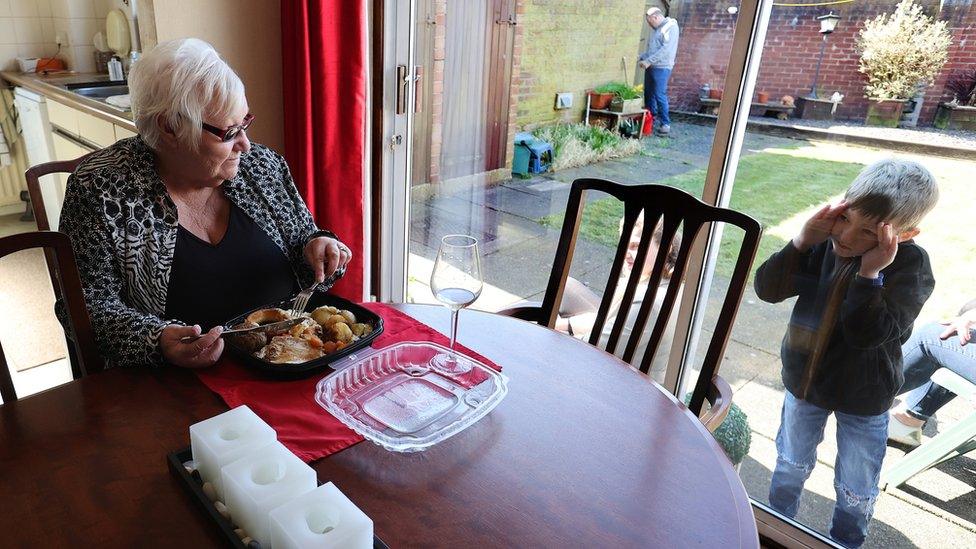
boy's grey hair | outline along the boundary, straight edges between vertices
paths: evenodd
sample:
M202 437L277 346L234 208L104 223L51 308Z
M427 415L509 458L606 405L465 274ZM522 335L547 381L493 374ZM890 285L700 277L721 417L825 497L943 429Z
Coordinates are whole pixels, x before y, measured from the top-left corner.
M864 168L854 180L847 191L845 198L850 207L871 218L889 223L898 231L915 229L924 217L937 203L939 195L936 179L926 168L917 162L894 158L889 158L874 163Z

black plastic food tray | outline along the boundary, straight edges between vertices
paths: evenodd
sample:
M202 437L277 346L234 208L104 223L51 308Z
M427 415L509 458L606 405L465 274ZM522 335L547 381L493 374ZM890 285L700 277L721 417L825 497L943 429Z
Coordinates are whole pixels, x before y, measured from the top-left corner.
M233 343L233 338L228 337L225 344L246 366L259 370L271 376L291 378L322 369L333 362L370 345L372 341L383 332L383 320L375 313L357 304L337 296L322 292L316 292L311 296L306 310L311 311L318 307L327 305L351 311L359 322L370 324L373 329L370 333L342 349L307 362L291 364L276 364L261 359ZM241 323L250 314L258 309L273 308L290 309L293 299L287 300L259 307L228 321L225 325L231 327Z
M213 503L202 490L202 482L188 472L182 464L192 459L191 447L168 454L167 458L171 471L181 480L183 485L193 497L196 502L205 512L212 522L216 524L226 539L230 546L242 549L248 549L234 532L235 526L217 511ZM389 549L385 543L374 535L373 549Z

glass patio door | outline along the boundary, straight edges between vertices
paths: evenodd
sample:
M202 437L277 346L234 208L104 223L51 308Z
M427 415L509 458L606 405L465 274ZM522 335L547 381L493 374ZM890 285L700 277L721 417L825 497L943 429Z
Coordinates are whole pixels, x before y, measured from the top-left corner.
M682 33L668 91L672 111L671 136L620 141L631 148L598 160L580 161L580 142L560 141L578 131L598 132L604 114L586 110L587 91L608 83L644 84L635 59L648 39L642 12L649 4L620 2L579 14L526 2L465 2L392 0L387 5L386 106L384 218L385 299L434 302L427 285L439 238L452 232L478 237L487 286L474 308L497 310L523 300L540 300L548 276L571 181L580 176L597 176L625 183L657 183L679 187L713 204L729 206L759 218L767 230L755 266L788 241L814 205L836 199L865 163L898 152L880 145L867 150L834 143L828 146L809 136L835 132L848 141L859 129L842 129L867 108L856 74L856 57L850 48L867 17L851 4L828 43L819 77L814 62L823 45L819 17L832 7L777 6L758 0L732 5L672 3L670 15L678 21ZM778 347L789 318L789 304L765 305L750 289L744 298L721 371L736 391L736 404L748 414L752 446L743 461L741 476L756 504L765 507L776 458L775 440L783 398ZM893 516L910 511L963 540L973 506L957 498L970 494L965 458L919 474L904 488L891 487L879 496L867 544L926 544L919 530L906 530ZM725 250L738 236L717 228L701 246L675 318L675 348L666 369L651 375L671 390L692 379L728 276ZM597 221L580 239L585 261L570 274L589 290L603 289L619 214L595 195L583 215ZM830 476L836 448L827 445L795 518L807 526L787 534L825 543L835 494ZM959 261L943 243L959 239L928 227L918 239L930 252L937 279L961 288ZM846 96L835 110L836 122L796 121L802 98L812 90ZM915 154L911 158L923 163L953 190L958 174L973 172L971 159L947 160ZM522 131L552 144L556 154L552 165L520 165ZM952 313L963 297L935 294L920 316L919 323ZM938 91L925 94L928 105L912 110L921 124L931 123L947 77L941 74ZM964 25L969 7L947 3L931 14ZM965 219L958 209L967 201L949 199L938 206L942 219ZM788 530L780 510L758 510L764 521ZM958 398L942 412L950 422L965 412ZM885 467L897 465L906 451L888 446ZM931 132L913 135L917 142L937 140ZM876 6L877 14L895 9L893 3ZM939 522L947 512L958 518ZM820 126L803 134L802 126ZM459 340L464 341L463 312ZM940 495L924 496L926 488Z

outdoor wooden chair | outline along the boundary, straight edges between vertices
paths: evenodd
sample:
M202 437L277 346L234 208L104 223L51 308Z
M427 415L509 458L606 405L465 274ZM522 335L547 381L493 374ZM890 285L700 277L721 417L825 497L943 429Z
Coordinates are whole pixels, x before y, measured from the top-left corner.
M951 391L975 406L969 415L905 455L881 476L881 489L888 490L896 488L918 474L943 462L976 449L976 385L951 370L941 368L932 375L931 381Z
M552 270L542 304L512 307L500 313L554 327L577 241L587 191L602 191L624 203L624 221L605 289L588 342L599 347L605 324L611 331L604 348L612 354L619 344L625 344L623 360L638 365L641 372L648 373L655 353L660 344L679 294L688 265L691 248L699 231L710 222L722 222L742 228L744 234L732 276L688 407L711 430L718 428L731 406L732 389L717 373L759 243L762 229L756 220L740 212L711 206L676 188L652 184L624 185L601 179L581 178L573 183ZM644 265L655 228L661 222L663 233L646 294L636 316L627 342L620 341L641 275L641 268L634 268L627 281L617 313L613 319L608 319L609 313L635 223L642 212L644 219L635 265ZM672 274L666 285L666 293L640 363L634 363L634 354L643 336L663 274L671 240L682 226L681 240ZM711 406L704 416L701 411L706 400Z
M25 173L31 203L38 230L47 231L51 229L45 206L40 184L40 178L47 175L57 173L73 173L81 163L94 153L89 153L73 160L48 162L31 167Z
M80 278L69 238L63 233L48 231L39 231L18 234L0 238L0 258L23 250L42 248L53 261L53 273L52 283L56 298L63 303L70 323L70 330L66 330L66 335L71 363L72 374L75 379L104 369L104 362L97 352L94 340L94 335L83 296ZM18 400L12 381L12 377L0 343L0 395L5 403ZM4 314L14 314L10 310Z

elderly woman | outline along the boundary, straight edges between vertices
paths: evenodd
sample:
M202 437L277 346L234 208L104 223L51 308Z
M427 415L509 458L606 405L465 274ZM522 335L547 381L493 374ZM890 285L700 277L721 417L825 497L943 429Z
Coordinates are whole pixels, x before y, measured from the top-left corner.
M254 119L249 110L241 80L209 44L194 38L161 43L134 66L129 79L133 116L139 134L92 154L69 179L59 227L72 241L99 350L112 366L158 365L167 363L183 367L211 366L222 354L221 323L252 308L288 297L314 278L321 281L349 262L352 253L333 233L318 229L296 189L284 159L274 151L249 141L246 131ZM181 337L207 333L193 343L180 343Z

